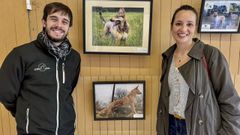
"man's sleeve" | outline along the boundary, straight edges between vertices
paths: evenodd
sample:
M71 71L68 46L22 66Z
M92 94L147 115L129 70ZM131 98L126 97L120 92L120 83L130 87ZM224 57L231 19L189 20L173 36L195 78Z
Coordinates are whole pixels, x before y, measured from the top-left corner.
M76 68L76 71L74 77L75 75L72 85L73 90L76 86L78 81L78 80L80 72L81 64L81 59L79 54L78 57L78 64Z
M11 51L6 58L3 63L0 70L0 102L5 106L7 110L9 110L13 116L15 116L16 110L16 103L17 97L19 93L24 74L24 65L22 61L22 59L18 54L18 53L15 48L14 50Z

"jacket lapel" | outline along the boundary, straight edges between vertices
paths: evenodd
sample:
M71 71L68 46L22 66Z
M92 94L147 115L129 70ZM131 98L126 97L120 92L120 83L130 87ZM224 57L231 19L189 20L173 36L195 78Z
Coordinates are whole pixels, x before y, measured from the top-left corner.
M199 71L198 67L199 62L203 56L203 47L204 47L200 40L196 39L193 39L195 43L194 45L188 54L191 59L192 60L181 67L179 69L183 77L188 85L190 90L189 92L188 99L186 107L186 111L187 111L192 103L193 103L195 96L198 96L199 92L197 88L196 90L198 83L197 85L198 81L197 75ZM184 67L184 71L183 69Z
M189 92L188 101L186 107L186 111L192 103L196 95L198 95L198 92L196 88L197 84L196 86L197 80L196 75L198 71L198 63L201 59L203 56L203 49L204 47L201 41L196 38L192 40L196 43L194 45L188 54L191 58L191 61L180 67L179 70L189 87L190 91ZM161 80L166 81L166 82L163 83L167 85L163 88L165 88L169 90L168 82L167 82L168 79L166 73L167 75L169 71L170 63L171 63L174 51L176 48L176 44L175 44L171 47L162 55L165 62L161 64L163 64L163 68ZM163 93L165 98L169 96L169 91L165 93ZM165 77L167 78L164 78Z

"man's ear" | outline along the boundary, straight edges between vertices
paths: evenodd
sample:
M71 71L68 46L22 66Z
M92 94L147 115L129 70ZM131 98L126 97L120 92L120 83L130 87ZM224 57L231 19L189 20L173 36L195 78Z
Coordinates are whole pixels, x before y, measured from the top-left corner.
M46 25L46 22L43 18L42 20L42 25L45 29Z

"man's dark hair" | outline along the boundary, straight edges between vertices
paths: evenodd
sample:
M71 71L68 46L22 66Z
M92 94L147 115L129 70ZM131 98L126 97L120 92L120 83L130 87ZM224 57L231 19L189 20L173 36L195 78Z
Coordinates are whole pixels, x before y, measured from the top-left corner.
M189 5L182 5L182 6L175 10L175 11L172 18L171 23L171 27L173 25L176 15L178 12L183 10L192 11L196 16L196 24L198 20L198 14L196 10L196 9Z
M73 18L71 9L67 6L61 3L57 2L55 2L47 4L44 8L43 15L42 19L46 21L48 16L48 15L61 11L64 15L68 15L70 20L70 24L69 25L71 28L72 24Z

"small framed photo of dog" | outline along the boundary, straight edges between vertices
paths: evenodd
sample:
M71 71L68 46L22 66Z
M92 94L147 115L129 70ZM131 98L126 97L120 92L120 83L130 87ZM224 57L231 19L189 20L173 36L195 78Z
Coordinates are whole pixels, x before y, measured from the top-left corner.
M152 6L152 0L98 0L83 0L83 16L84 40L84 53L109 54L127 54L148 55L150 54L151 34L151 28Z
M240 0L203 0L202 3L201 8L201 12L198 30L199 33L237 33L239 32L240 10Z
M97 82L93 82L93 92L94 114L94 120L130 120L145 119L145 81L116 81L112 82L108 81L99 81Z

